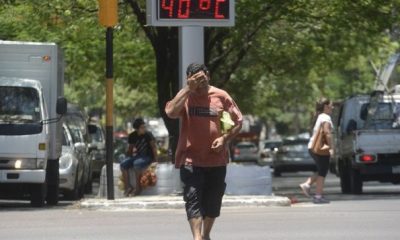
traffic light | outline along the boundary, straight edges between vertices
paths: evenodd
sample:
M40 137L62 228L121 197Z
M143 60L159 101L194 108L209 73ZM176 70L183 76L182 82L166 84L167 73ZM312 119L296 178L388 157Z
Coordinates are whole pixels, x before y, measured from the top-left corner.
M99 20L101 25L105 27L113 27L117 24L118 20L118 0L99 0Z

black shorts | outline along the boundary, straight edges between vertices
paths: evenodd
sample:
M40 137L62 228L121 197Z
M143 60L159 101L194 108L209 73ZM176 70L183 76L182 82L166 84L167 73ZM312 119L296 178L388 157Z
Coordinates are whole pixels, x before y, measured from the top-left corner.
M330 156L326 156L318 155L309 150L309 153L315 162L316 164L318 175L322 177L326 177L328 173L329 169Z
M226 167L204 167L182 166L180 170L181 181L184 183L184 191L183 195L188 219L202 217L217 218L220 214L222 200L226 186L225 180L226 172Z

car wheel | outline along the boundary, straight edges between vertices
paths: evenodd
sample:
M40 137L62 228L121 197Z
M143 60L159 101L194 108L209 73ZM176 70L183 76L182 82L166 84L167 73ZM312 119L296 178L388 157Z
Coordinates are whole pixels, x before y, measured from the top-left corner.
M93 190L93 174L91 169L89 173L89 178L86 184L85 185L84 193L87 194L91 194Z
M340 161L339 164L339 170L340 182L341 190L343 194L347 194L351 193L350 173L350 172L343 161Z
M46 187L47 189L46 183L42 183L44 184L32 184L30 190L30 198L31 206L36 207L43 207L45 203L46 195Z
M359 170L355 169L351 169L350 178L351 186L351 190L352 194L362 194L363 190L363 183L361 175Z
M65 190L64 195L67 200L79 200L80 198L80 194L81 188L79 182L78 175L78 171L77 169L74 185L74 189L72 190Z
M275 168L273 173L274 177L281 177L281 172L277 169Z

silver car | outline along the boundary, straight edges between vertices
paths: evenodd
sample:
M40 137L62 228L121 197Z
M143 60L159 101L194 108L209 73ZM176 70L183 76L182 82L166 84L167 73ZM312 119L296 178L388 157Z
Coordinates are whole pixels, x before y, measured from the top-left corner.
M261 150L260 153L260 159L261 163L268 165L272 165L274 159L279 148L282 144L282 141L280 140L268 140L260 143Z
M234 148L232 161L235 162L254 162L258 163L259 161L259 157L258 148L255 143L249 142L239 142Z
M282 145L279 149L273 161L274 176L279 177L282 172L288 172L311 171L316 171L316 166L314 161L311 157L308 151L308 139L296 139L292 140L285 140Z
M60 184L60 190L64 195L66 199L71 200L77 200L83 196L83 183L84 165L83 161L78 152L79 144L74 144L74 143L70 130L67 125L63 124L63 139L62 154L59 161L59 170L60 178L59 176Z

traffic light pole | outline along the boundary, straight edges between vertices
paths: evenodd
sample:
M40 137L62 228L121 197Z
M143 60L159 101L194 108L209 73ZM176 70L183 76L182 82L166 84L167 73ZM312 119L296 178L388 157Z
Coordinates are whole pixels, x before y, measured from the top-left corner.
M106 32L106 161L107 183L107 200L114 200L113 162L113 100L113 87L114 83L113 76L113 27L107 27Z

